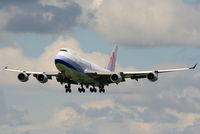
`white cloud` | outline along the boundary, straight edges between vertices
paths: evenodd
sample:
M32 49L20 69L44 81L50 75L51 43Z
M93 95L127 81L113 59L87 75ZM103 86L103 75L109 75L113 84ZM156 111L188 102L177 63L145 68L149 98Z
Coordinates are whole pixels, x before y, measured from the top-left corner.
M78 115L74 109L68 107L60 110L56 113L55 114L51 120L49 124L50 126L57 127L65 126L66 124L63 123L69 122L71 123L75 117L76 119Z
M175 116L179 119L176 123L172 124L171 123L171 127L172 127L176 128L178 132L182 132L187 128L194 125L196 121L200 118L200 114L188 113L179 113L175 111L170 109L166 109L166 111L167 113Z
M2 124L8 119L7 110L8 110L6 104L5 105L5 100L3 90L0 89L0 108L1 106L0 111L0 124Z
M66 6L70 4L70 0L40 0L40 3L44 6L55 6L56 7L63 8L68 7Z
M91 0L85 1L77 0L73 1L69 0L41 0L38 2L27 2L30 7L32 15L26 15L27 8L20 4L21 0L16 6L9 6L9 10L2 10L0 13L0 29L4 29L4 31L9 31L13 33L18 32L25 33L25 32L46 34L51 33L59 33L69 31L75 27L85 27L94 29L103 35L108 39L123 45L133 45L137 46L160 45L188 45L199 46L200 40L198 37L200 36L200 28L199 24L200 20L200 7L198 2L194 4L189 4L183 0L117 0ZM8 5L15 4L14 0L6 3ZM60 12L70 13L69 15L62 16ZM40 18L39 21L34 22L35 18ZM73 14L69 12L73 11ZM48 9L52 8L52 10ZM22 23L15 23L20 22Z
M114 106L114 104L112 100L108 99L109 100L105 100L101 101L103 100L99 101L92 102L85 104L84 104L81 106L85 109L94 108L98 109L107 108L108 107L109 108L113 108Z
M180 0L133 0L116 0L105 0L98 5L98 9L95 4L94 16L97 18L93 21L97 24L93 27L107 38L112 41L122 44L126 44L138 46L145 45L190 45L199 46L200 42L199 35L200 37L200 28L199 24L200 20L200 15L199 11L200 11L199 5L195 6L195 5L188 4Z

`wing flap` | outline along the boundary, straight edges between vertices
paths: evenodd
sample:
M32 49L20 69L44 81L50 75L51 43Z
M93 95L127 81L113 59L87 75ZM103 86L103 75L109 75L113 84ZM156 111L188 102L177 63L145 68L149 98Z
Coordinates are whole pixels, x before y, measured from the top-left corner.
M146 78L148 73L153 72L151 71L137 71L139 72L135 71L137 72L123 72L121 73L123 77L124 78L128 78L138 80L139 79Z
M85 71L86 74L91 77L95 80L100 83L104 83L106 85L112 83L113 83L110 79L111 75L115 73L113 72L103 72L89 71Z

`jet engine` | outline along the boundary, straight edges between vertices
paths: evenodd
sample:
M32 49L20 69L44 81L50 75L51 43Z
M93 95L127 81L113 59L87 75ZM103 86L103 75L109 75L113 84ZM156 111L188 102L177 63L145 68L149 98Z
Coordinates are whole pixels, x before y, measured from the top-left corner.
M37 78L37 80L41 83L46 83L48 80L48 78L46 74L38 74L36 78Z
M148 74L147 75L147 79L151 81L152 82L154 82L158 80L158 75L155 73L150 73Z
M19 73L18 76L18 80L22 82L24 82L28 81L29 77L28 74L27 74L23 72L24 73Z
M110 76L110 80L115 83L118 83L122 81L122 79L121 75L117 74L113 74Z

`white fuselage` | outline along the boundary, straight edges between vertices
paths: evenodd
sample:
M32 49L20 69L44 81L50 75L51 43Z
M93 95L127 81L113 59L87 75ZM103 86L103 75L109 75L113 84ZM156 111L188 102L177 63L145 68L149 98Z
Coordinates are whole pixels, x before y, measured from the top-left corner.
M78 83L89 83L97 85L100 84L92 78L87 75L86 76L86 72L90 71L101 72L109 72L109 70L103 68L82 58L72 51L68 49L62 48L58 53L55 58L55 64L57 68L59 71L64 73L66 77Z

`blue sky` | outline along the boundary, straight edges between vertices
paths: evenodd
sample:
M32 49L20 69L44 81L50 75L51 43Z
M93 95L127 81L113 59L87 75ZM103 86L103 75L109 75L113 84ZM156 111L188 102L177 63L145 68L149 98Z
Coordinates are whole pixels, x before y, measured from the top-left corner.
M102 66L105 66L115 43L119 45L117 64L117 69L126 71L135 70L164 69L169 68L190 66L196 63L200 63L200 27L199 23L200 7L198 0L98 0L90 0L86 1L76 0L37 0L33 1L29 0L7 1L2 0L0 3L0 68L7 66L15 68L36 71L55 71L54 60L54 56L61 47L67 47L73 49L83 57ZM191 71L159 75L159 81L152 83L145 79L138 82L129 80L125 83L106 87L106 94L92 94L88 91L84 94L78 93L77 86L72 86L73 94L65 94L63 86L57 83L55 79L45 84L40 84L32 76L28 82L22 83L17 80L17 74L0 71L0 134L32 134L36 133L40 134L47 133L52 134L57 133L64 134L95 133L99 134L114 133L116 134L124 132L130 134L136 133L147 134L184 134L188 133L195 134L199 133L200 113L200 70L198 66L196 70Z

